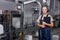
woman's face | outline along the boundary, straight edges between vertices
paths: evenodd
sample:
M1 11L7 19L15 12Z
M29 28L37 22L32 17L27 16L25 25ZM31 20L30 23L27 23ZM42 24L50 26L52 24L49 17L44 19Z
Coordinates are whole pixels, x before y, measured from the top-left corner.
M47 9L48 8L44 7L42 9L43 14L46 14L47 13Z

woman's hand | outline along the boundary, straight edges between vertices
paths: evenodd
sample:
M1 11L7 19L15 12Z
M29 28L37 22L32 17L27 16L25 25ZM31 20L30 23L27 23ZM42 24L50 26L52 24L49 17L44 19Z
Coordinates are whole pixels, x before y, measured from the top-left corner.
M45 28L46 27L45 24L47 23L43 22L42 26L38 21L38 25L37 23L38 27Z
M47 25L47 23L45 22L41 23L44 25Z
M44 25L40 25L41 28L45 28L47 26Z

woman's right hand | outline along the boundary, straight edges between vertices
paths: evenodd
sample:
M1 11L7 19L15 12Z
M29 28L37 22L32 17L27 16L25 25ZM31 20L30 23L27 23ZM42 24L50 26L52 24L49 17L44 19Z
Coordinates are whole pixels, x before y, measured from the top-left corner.
M45 28L45 25L40 25L41 28Z
M43 23L41 26L39 21L37 24L38 27L45 28L45 25Z

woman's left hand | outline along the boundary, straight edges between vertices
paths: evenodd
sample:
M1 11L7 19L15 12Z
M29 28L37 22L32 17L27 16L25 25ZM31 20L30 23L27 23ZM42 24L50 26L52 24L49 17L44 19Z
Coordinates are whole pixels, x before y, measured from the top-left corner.
M47 23L45 22L43 22L43 25L47 25Z

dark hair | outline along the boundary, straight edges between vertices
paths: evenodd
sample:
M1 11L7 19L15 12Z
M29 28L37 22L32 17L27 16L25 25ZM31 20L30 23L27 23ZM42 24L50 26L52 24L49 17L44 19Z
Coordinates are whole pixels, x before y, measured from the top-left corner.
M42 8L45 7L48 9L48 6L46 5L42 5Z

